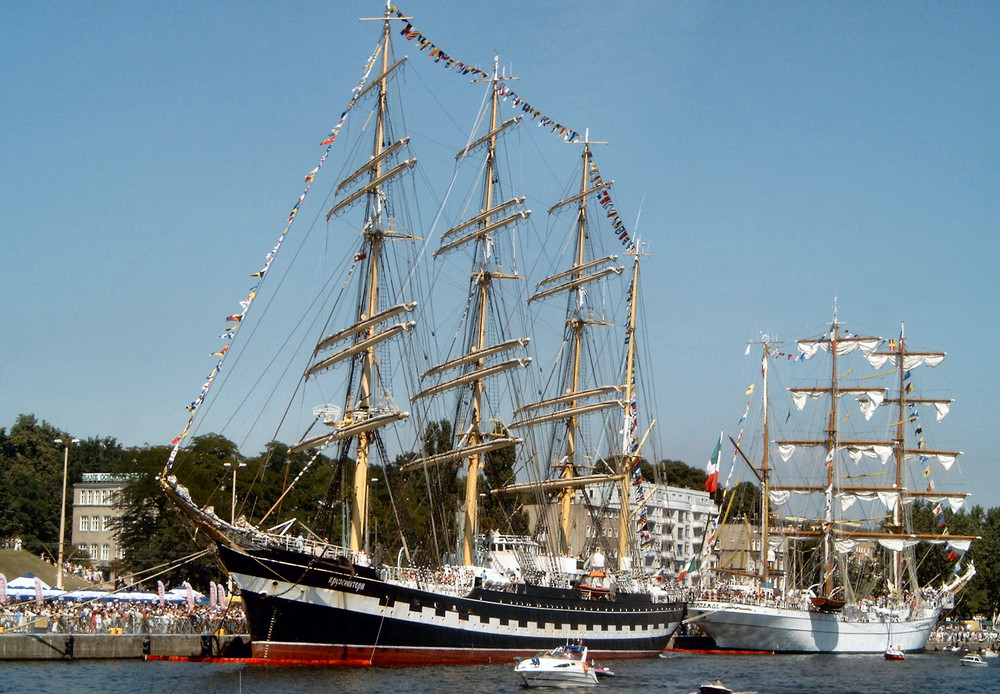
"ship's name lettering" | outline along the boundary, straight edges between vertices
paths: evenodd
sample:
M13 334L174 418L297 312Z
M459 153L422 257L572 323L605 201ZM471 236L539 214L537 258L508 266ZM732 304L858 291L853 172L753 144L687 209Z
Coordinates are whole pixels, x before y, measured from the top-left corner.
M364 582L356 580L352 580L336 577L330 577L327 584L331 587L338 587L345 588L356 591L361 591L364 587Z

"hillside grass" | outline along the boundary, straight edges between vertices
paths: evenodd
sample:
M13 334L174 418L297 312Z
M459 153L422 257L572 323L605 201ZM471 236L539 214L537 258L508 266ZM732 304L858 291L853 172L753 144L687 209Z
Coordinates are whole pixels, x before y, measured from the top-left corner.
M32 573L52 588L56 588L57 574L56 566L47 562L28 551L5 548L0 550L0 571L9 582L28 573ZM63 579L63 590L72 590L91 587L90 583L85 580L64 572Z

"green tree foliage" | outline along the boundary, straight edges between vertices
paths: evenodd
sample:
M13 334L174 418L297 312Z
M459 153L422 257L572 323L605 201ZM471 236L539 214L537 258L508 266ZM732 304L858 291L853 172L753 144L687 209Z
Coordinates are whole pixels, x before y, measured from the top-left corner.
M524 495L512 494L494 494L490 491L515 482L514 466L516 459L516 447L510 446L505 448L489 452L486 456L479 488L483 492L479 520L480 532L494 531L505 534L528 534L528 515L523 511ZM508 435L506 431L498 429L493 433L504 436Z
M704 491L707 474L704 470L690 466L680 461L666 459L659 462L658 469L658 475L650 478L657 479L666 485Z
M119 542L123 555L120 567L121 572L137 574L141 579L148 579L147 589L155 586L155 580L162 580L165 585L177 585L186 580L195 585L205 586L208 580L221 581L223 573L210 557L206 556L197 561L180 563L184 558L194 555L203 548L203 544L194 540L191 526L186 522L159 486L157 479L167 460L170 450L166 447L150 447L126 452L115 472L130 475L130 480L117 500L123 512L117 523ZM196 502L205 503L215 485L201 469L183 479Z
M731 520L743 518L758 526L761 522L762 500L760 487L752 482L744 481L735 485L724 497L721 490L717 493L716 501L720 504L724 518Z
M370 510L380 531L376 533L381 550L394 557L402 546L401 537L405 536L411 563L415 565L431 565L440 563L444 554L456 551L458 540L457 513L464 499L464 482L459 476L460 462L453 462L415 470L404 474L400 473L401 466L413 459L414 454L400 456L393 464L379 470L381 480L373 489ZM425 453L429 456L449 451L452 447L452 426L446 421L428 423L425 433Z
M45 421L40 421L33 415L19 415L11 430L0 428L0 538L21 537L25 549L37 554L44 552L53 557L57 557L65 448L53 440L72 441L72 436L60 431ZM84 473L107 470L120 453L120 448L113 438L83 440L71 446L68 457L66 487L66 557L73 553L68 543L72 533L69 526L72 516L72 484L80 481Z

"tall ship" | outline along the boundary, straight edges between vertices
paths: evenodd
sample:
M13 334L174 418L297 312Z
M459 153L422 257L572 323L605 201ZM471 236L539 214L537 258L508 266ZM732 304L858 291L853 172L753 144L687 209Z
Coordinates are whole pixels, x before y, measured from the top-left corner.
M475 162L462 215L431 244L417 230L429 221L411 211L417 167L395 97L406 61L392 52L396 32L425 49L429 43L400 12L387 5L377 46L342 118L324 143L323 165L335 141L348 133L345 121L356 123L358 144L344 146L361 163L343 168L325 215L342 274L315 280L309 346L286 367L268 362L261 370L291 379L287 406L266 403L284 431L297 426L295 444L281 445L278 432L271 437L272 464L292 471L272 508L236 514L233 467L234 510L228 520L193 498L183 483L188 438L214 379L250 324L255 338L264 330L250 311L320 167L313 169L280 238L228 335L219 359L159 480L163 490L213 547L245 603L254 657L265 661L387 665L508 661L570 640L583 641L595 658L655 657L683 618L685 604L660 589L636 559L643 543L639 463L642 431L636 405L638 250L628 243L629 271L614 256L592 257L586 229L592 221L605 220L610 183L600 178L588 142L563 137L582 149L581 188L552 208L577 210L572 241L560 236L550 243L575 249L565 270L540 279L532 297L517 294L527 285L515 248L530 212L503 177L503 139L517 128L520 117L502 121L499 108L512 91L495 58L491 73L458 63L458 70L488 89L477 130L454 157L457 166ZM572 493L591 485L617 490L620 520L615 547L572 548L566 527L533 533L481 515L488 503L507 521L525 504L569 503ZM557 349L571 357L556 395L530 403L522 397L525 372L532 365L529 307L554 296L566 300L565 339ZM298 518L287 518L291 491L311 475L330 476L342 470L347 492L326 491L314 504L343 519L340 543ZM431 539L416 547L402 531L398 550L388 554L371 542L373 485L382 485L400 527L430 516ZM603 282L627 307L614 321L595 319L586 293ZM583 335L594 323L617 327L616 352L586 353ZM614 384L594 385L585 355L613 363ZM435 510L432 492L462 484L460 508ZM582 424L593 416L613 435L591 445ZM514 479L514 460L535 464L526 478ZM434 46L430 55L454 69L455 60ZM234 420L256 421L265 415L243 413ZM586 209L604 204L600 216Z
M949 469L959 452L933 449L925 445L930 413L939 422L950 409L951 399L920 396L918 370L940 365L945 353L911 350L902 331L898 340L859 336L844 328L836 318L822 336L797 341L797 355L782 353L770 339L762 340L762 454L752 460L737 444L735 453L748 464L760 486L760 526L754 538L754 557L733 567L726 560L703 574L701 597L690 604L691 619L723 649L792 653L882 653L891 648L909 652L922 651L943 610L954 605L955 594L976 575L971 562L961 571L959 560L975 537L946 533L943 507L960 508L966 493L937 490L934 480ZM821 354L830 359L827 382L788 388L796 410L803 410L811 400L825 401L826 408L816 420L821 436L772 440L769 394L771 361L807 361ZM952 563L938 585L919 585L915 561L928 544L947 545ZM917 499L935 504L934 514L941 519L937 532L914 532L912 506ZM845 362L858 355L877 370L876 374ZM781 425L791 427L792 408ZM867 430L881 432L882 438L860 433ZM844 405L853 398L857 411Z

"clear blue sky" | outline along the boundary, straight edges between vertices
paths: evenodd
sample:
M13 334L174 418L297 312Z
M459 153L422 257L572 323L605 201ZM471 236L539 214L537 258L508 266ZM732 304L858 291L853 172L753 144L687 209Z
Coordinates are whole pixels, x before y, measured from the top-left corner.
M597 152L603 173L615 180L616 204L648 244L661 318L654 331L662 388L658 418L666 456L702 466L721 429L733 430L757 362L743 355L746 342L765 330L787 341L823 332L838 298L841 321L855 332L894 336L903 320L911 347L949 352L932 377L957 402L930 446L962 450L958 486L973 490L972 503L1000 507L1000 478L993 441L1000 418L1000 377L991 338L999 317L997 222L1000 218L1000 4L981 2L509 2L466 5L416 0L400 4L422 33L463 61L488 68L494 49L519 78L515 89L546 114L611 144ZM359 23L358 16L381 16L379 2L160 2L0 3L0 164L0 213L7 263L0 279L0 426L10 427L19 413L32 413L77 437L112 436L127 445L166 444L183 429L226 315L238 310L248 279L277 237L325 136L340 114L377 39L378 23ZM461 82L403 41L396 50L413 56L412 83Z

